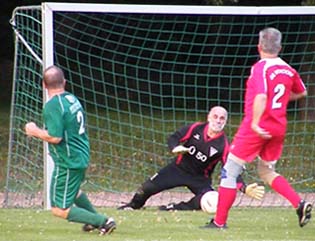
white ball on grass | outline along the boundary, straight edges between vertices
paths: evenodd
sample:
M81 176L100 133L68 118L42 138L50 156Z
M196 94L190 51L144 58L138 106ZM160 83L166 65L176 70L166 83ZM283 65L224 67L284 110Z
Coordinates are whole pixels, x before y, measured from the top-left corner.
M211 214L215 213L217 209L218 199L218 192L216 191L208 191L201 197L200 204L202 211L206 212L207 213Z

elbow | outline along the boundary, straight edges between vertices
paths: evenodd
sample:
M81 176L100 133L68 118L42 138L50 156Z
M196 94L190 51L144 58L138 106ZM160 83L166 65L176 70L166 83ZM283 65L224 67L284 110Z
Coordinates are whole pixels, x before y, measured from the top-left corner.
M297 93L291 92L289 100L292 101L293 101L303 98L307 96L307 92L305 89L305 91L301 93Z
M306 97L307 96L307 92L305 89L305 91L299 94L298 94L296 99L300 99Z

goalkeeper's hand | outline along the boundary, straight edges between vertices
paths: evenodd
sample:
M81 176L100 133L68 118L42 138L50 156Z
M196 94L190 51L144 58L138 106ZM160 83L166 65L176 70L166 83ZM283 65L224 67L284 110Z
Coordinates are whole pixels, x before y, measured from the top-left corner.
M181 145L179 145L177 146L172 149L172 153L175 154L183 154L189 151L189 148L185 147Z
M250 197L260 200L262 199L265 193L265 187L263 186L261 186L256 183L252 183L252 184L247 185L245 190L245 194L249 196Z

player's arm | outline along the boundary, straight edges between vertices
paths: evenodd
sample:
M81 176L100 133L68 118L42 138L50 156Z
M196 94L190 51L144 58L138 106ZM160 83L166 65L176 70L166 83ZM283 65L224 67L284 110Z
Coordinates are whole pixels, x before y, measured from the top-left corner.
M30 122L25 125L25 131L26 135L31 137L35 137L52 144L59 144L62 139L63 138L57 137L53 137L49 135L47 130L39 128L34 122Z
M182 127L169 136L167 143L170 151L174 154L182 154L188 152L189 148L185 147L182 143L184 143L190 136L190 134L192 130L197 123L195 123L193 124L187 125Z
M293 80L293 85L290 93L289 100L290 101L294 101L304 97L307 96L307 91L305 86L299 74L296 72L294 77Z
M304 92L300 93L295 93L291 91L290 94L289 100L292 101L294 101L304 97L307 96L307 91L305 90Z
M251 127L253 131L257 133L261 137L266 139L271 138L271 136L269 132L259 126L259 122L265 110L267 101L267 95L265 94L257 94L255 97L253 105L253 113Z

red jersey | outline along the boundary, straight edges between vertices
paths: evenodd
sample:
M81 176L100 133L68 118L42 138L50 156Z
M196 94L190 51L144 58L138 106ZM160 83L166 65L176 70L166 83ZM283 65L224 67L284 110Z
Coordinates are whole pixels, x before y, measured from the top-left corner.
M273 136L285 136L287 121L286 115L287 107L291 91L295 93L301 93L305 91L305 87L297 71L280 58L262 59L253 65L251 70L251 74L247 81L245 100L245 115L241 125L235 137L240 136L249 135L254 133L251 128L251 124L253 115L253 105L254 99L257 94L267 94L267 101L265 110L258 124L262 128L268 131Z

